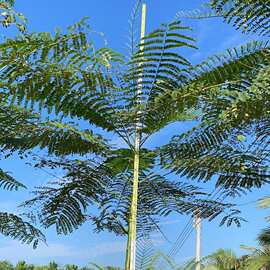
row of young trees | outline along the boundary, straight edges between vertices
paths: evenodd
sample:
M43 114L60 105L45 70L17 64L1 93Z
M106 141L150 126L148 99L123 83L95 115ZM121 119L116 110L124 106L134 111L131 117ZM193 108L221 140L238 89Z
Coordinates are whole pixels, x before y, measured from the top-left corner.
M63 266L58 265L56 262L51 262L47 265L38 265L28 264L24 261L20 261L15 265L7 261L0 261L0 269L3 270L120 270L120 268L107 266L109 267L102 267L94 264L90 264L89 266L80 267L76 265L72 264L68 264Z
M269 247L265 246L260 249L252 247L242 246L243 249L249 250L248 254L238 257L232 250L228 250L220 249L202 259L201 266L201 270L266 270L270 269L270 251ZM73 264L68 264L63 266L59 266L56 262L51 262L47 265L38 265L28 264L24 261L21 261L14 265L7 261L0 261L0 269L3 270L121 270L121 268L110 266L105 267L94 264L89 264L89 266L79 267ZM193 260L184 264L179 266L170 258L161 253L155 255L151 260L147 269L148 270L155 270L158 264L158 259L162 259L167 264L165 269L178 270L194 270L195 264ZM164 268L158 268L159 270Z
M240 225L239 211L223 201L269 182L268 156L269 138L269 49L267 41L269 37L269 5L264 1L212 0L205 13L187 13L178 15L196 19L211 16L220 16L243 32L257 34L264 37L241 47L228 50L223 54L216 55L194 66L181 53L185 49L194 50L196 46L189 29L178 20L163 25L136 42L135 27L142 1L138 1L132 16L131 47L130 56L121 55L106 47L95 50L89 27L84 20L71 27L64 33L28 33L20 20L24 20L23 16L12 10L13 1L2 0L0 6L3 10L3 25L16 24L23 33L17 37L3 41L0 45L0 81L1 85L0 122L0 143L4 154L18 152L23 156L26 152L34 156L38 168L62 169L64 176L50 185L37 189L34 198L24 204L30 211L29 215L46 228L55 225L58 233L71 233L86 221L92 221L98 231L107 230L120 235L128 235L129 243L127 250L126 269L135 269L135 251L130 243L136 239L158 228L158 222L161 216L167 216L173 212L181 214L200 214L202 218L212 219L226 210L227 214L223 214L222 223ZM39 241L44 241L44 235L29 223L14 215L1 213L0 232L36 246ZM185 134L174 136L168 144L152 149L145 148L145 142L151 140L151 136L172 123L196 120L199 125ZM218 201L207 194L203 194L194 184L181 182L181 176L206 182L215 179L216 190L223 199ZM1 170L1 186L10 189L24 186ZM119 137L127 146L118 148L107 138L112 134ZM47 150L45 157L34 153L35 149ZM108 136L97 134L96 127L101 128ZM78 124L82 122L89 125L89 129L84 129ZM93 214L92 208L100 210L98 215Z
M269 246L264 246L259 249L254 247L242 246L243 249L248 250L248 253L239 257L231 250L220 249L209 255L203 258L201 262L201 269L204 270L266 270L270 269L270 251ZM118 267L109 266L105 267L94 264L89 264L89 266L79 267L73 264L68 264L63 266L59 266L56 262L51 262L47 265L38 265L28 264L24 261L20 261L15 265L13 265L7 261L0 261L0 269L3 270L122 270ZM157 253L151 260L147 269L148 270L162 269L181 270L194 270L195 264L194 260L192 260L179 266L172 259L161 253ZM157 268L158 262L161 258L165 263L165 268Z

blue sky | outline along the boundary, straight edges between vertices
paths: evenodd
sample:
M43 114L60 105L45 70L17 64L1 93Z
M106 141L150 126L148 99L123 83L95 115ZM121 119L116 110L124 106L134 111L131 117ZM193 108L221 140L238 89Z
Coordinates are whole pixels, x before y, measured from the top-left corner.
M128 32L128 22L131 10L134 4L134 0L79 0L75 1L69 0L47 0L43 1L25 0L17 3L17 9L26 15L29 21L29 31L47 31L52 32L57 26L62 29L78 21L85 16L89 16L91 25L94 30L104 33L110 47L125 54ZM49 246L41 246L34 252L30 247L21 245L15 241L0 237L0 259L7 259L13 262L24 259L31 263L46 263L54 259L61 264L72 263L84 265L90 262L94 262L105 265L121 265L124 260L125 239L108 233L94 234L90 224L86 224L73 234L68 236L57 236L53 229L46 231ZM268 211L257 210L254 203L241 208L243 216L249 221L240 228L220 228L217 221L210 223L204 222L202 238L203 244L203 254L205 255L220 247L231 248L240 253L244 252L239 249L240 244L255 245L256 234L267 225L264 218ZM197 46L201 49L193 51L185 55L195 64L211 54L224 51L224 49L241 44L253 38L249 36L243 36L217 18L212 20L196 21L185 20L185 24L193 26L194 30L192 34L198 41ZM189 10L199 7L204 2L200 0L157 0L153 1L147 0L147 32L158 27L160 23L171 21L179 10ZM12 172L14 176L28 185L30 192L32 186L37 186L51 180L51 176L37 169L32 168L14 156L8 160L1 161L1 167ZM176 237L184 227L189 217L172 216L165 219L162 228L170 242L174 241ZM11 193L1 191L0 206L2 210L17 212L16 205L24 199L29 197L29 194L22 191ZM148 146L152 147L168 141L172 135L178 134L191 127L191 124L174 124L154 137ZM192 234L177 256L176 261L180 262L194 256L194 234ZM253 201L268 194L268 187L264 188L236 201L242 203ZM165 251L170 249L171 244L157 234L154 238L157 247Z

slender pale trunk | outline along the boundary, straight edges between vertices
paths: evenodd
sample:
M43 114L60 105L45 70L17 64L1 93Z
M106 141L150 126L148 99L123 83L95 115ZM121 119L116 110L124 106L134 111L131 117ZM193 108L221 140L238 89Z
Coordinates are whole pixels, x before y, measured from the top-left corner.
M196 234L196 255L195 259L196 265L195 270L201 270L201 218L199 214L195 215L195 221L194 219Z
M138 117L136 125L135 135L134 152L134 165L133 182L131 202L128 233L128 238L126 254L126 258L125 269L128 270L135 270L136 252L136 246L137 224L137 208L138 200L139 178L139 173L140 155L141 133L141 126L140 117L141 113L139 110L137 116ZM146 4L143 4L142 8L141 29L141 39L143 39L145 35L146 8ZM141 87L142 79L138 80L138 90L137 94L138 98L138 104L140 104L140 98L142 91Z

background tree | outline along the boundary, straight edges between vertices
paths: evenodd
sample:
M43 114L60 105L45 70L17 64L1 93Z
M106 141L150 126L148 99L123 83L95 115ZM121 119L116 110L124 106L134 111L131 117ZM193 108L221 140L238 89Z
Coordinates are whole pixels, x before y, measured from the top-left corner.
M261 232L258 237L258 242L259 240L260 245L264 247L264 246L267 247L270 245L270 231L269 227L268 227ZM270 207L270 198L267 196L258 201L258 207L264 209L266 209ZM269 217L266 217L266 220L269 221Z
M235 253L231 250L225 250L221 249L203 259L203 263L204 265L202 269L207 270L227 270L246 269L245 266L244 261L237 257Z
M50 262L48 266L48 270L57 270L59 267L57 263L53 261L51 262Z
M19 261L16 265L14 269L17 270L34 270L34 265L29 265L25 262L27 261Z
M111 266L103 267L96 264L90 264L94 267L90 269L93 270L122 270L120 268Z
M253 270L257 269L262 270L266 270L270 269L270 264L269 255L270 255L269 251L269 246L267 246L265 245L258 248L253 247L245 246L242 245L241 248L247 250L251 251L252 253L247 255L245 258L246 258L245 263L245 269L249 270Z
M1 261L0 264L0 269L3 270L13 270L14 268L12 264L10 262L6 261Z
M73 264L67 264L66 266L65 264L65 269L68 270L78 270L78 266Z

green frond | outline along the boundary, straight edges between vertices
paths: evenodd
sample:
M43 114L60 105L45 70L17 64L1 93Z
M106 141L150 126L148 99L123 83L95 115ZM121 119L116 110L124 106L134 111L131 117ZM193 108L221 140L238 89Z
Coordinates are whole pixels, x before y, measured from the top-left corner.
M184 136L177 137L170 143L160 150L162 163L167 169L169 168L181 176L206 182L212 180L215 175L216 186L222 186L227 190L231 190L235 195L253 187L260 187L269 182L269 170L264 161L256 156L256 152L250 151L233 146L233 142L229 143L230 136L224 138L222 130L198 129L186 141Z
M182 109L189 106L195 108L207 106L207 103L215 98L222 96L227 89L227 98L236 99L233 95L238 95L242 100L247 94L243 91L250 86L250 79L261 72L264 67L269 65L269 53L268 44L263 42L252 42L241 47L228 50L224 54L214 55L207 60L191 68L189 72L190 78L180 88L176 89L172 92L165 93L156 100L155 105L158 109L162 108L173 108L172 110ZM233 103L230 104L228 99L227 106L230 107ZM201 110L208 110L204 108Z
M131 101L138 98L141 103L139 107L135 102L134 106L141 110L142 114L140 120L142 124L142 131L147 134L151 134L160 129L167 124L176 119L190 118L187 108L178 108L166 106L157 106L156 100L165 93L170 93L179 88L180 86L188 77L187 71L191 66L190 62L179 53L179 51L188 48L195 49L194 40L187 34L191 29L182 25L180 21L176 21L171 23L161 25L161 27L152 32L144 38L138 46L138 51L134 53L133 57L128 65L129 67L128 73L125 78L127 81L127 88L131 96ZM139 97L134 95L139 89L142 93Z
M246 268L245 269L249 270L253 270L262 269L266 267L266 269L269 268L270 265L269 254L263 254L265 255L259 254L255 254L248 260Z
M211 6L218 14L222 13L224 17L225 21L233 25L237 29L241 29L245 33L257 33L257 34L269 37L270 32L269 27L270 29L270 8L269 4L267 0L252 1L248 0L211 0Z
M191 260L183 265L179 266L174 262L173 258L170 257L159 251L155 251L153 245L150 238L148 237L144 237L137 240L137 248L136 265L136 269L141 270L167 269L176 270L193 270L195 265L194 260Z
M228 99L225 105L225 96L223 106L227 105L229 111L234 112L235 109L230 107L236 103L236 99L244 99L247 95L245 89L251 86L250 77L260 74L265 67L269 66L269 51L268 42L254 41L238 48L230 49L223 54L218 54L213 56L188 70L189 77L182 83L178 86L174 84L173 87L164 88L164 92L155 98L154 102L149 102L147 108L149 112L145 118L146 126L153 127L155 131L165 126L170 122L200 119L208 109L207 104L216 98L223 95L227 89L226 98L230 99L231 104ZM155 121L160 125L151 125ZM252 112L257 113L257 106ZM250 96L255 95L250 92ZM254 99L251 100L250 105Z
M8 4L11 6L14 6L15 0L1 0L1 2Z
M28 244L32 244L34 248L36 248L40 242L45 242L45 238L41 231L37 229L29 223L24 221L19 217L15 215L7 213L1 212L0 215L0 233L4 235L20 241L20 242Z
M231 206L202 198L199 198L204 195L194 186L186 184L181 184L167 180L165 177L151 173L146 174L141 171L140 182L140 187L138 199L138 234L155 230L159 230L159 220L161 216L165 217L173 213L184 214L193 214L195 210L202 212L202 217L208 219L213 219L223 212L225 206L231 208ZM112 179L110 184L107 188L107 196L103 199L101 211L101 215L96 219L96 223L100 225L100 230L107 229L118 234L125 234L128 221L130 206L130 198L132 186L132 176L131 172L123 172ZM232 217L239 213L231 211ZM235 220L239 220L238 216Z
M248 34L253 33L264 36L269 37L270 32L269 30L270 22L269 17L270 13L270 9L269 5L266 0L255 1L249 0L211 0L209 4L205 4L200 8L194 10L188 11L181 11L177 13L176 17L179 19L187 18L192 19L201 19L219 17L223 17L226 22L233 25L236 29Z
M9 174L1 169L0 170L0 188L11 191L14 190L16 190L20 188L26 188L26 186L19 182L15 179Z
M80 155L92 153L99 154L103 154L110 149L109 147L104 139L99 135L94 134L91 130L78 130L77 127L59 122L54 121L52 122L47 122L41 123L33 130L32 134L26 133L25 136L19 136L15 139L7 140L6 147L8 144L15 145L22 150L32 149L38 147L41 149L47 149L49 154L63 155L74 154L80 154Z
M270 208L270 197L268 196L263 198L259 200L258 201L258 207L261 208L265 209L266 208Z
M53 111L59 113L69 116L83 118L91 123L111 131L113 125L112 114L115 110L110 96L112 88L114 87L110 73L110 66L113 61L121 62L121 56L106 47L95 51L92 43L82 28L74 28L66 34L57 33L53 36L48 33L31 34L12 40L8 40L0 45L1 88L9 95L12 95L13 101L18 105L23 104L27 107L35 104L39 104L40 108L47 108L49 112Z
M265 228L267 229L262 230L258 237L258 242L259 240L260 245L265 246L269 246L270 244L270 228Z
M191 104L186 104L184 99L181 103L177 101L177 106L168 106L168 102L165 98L160 100L152 105L150 105L148 109L148 113L144 121L145 126L143 130L146 134L153 134L157 132L171 123L182 121L189 121L196 120L200 118L201 110L197 109L196 106L197 100L193 104L193 109Z
M38 212L42 225L46 227L56 226L57 232L67 234L78 228L81 224L87 220L91 220L96 227L97 231L107 230L121 235L126 234L130 208L130 199L132 188L132 170L127 170L129 161L124 157L122 162L127 164L127 166L117 166L116 170L110 166L115 162L120 163L120 157L116 160L111 160L111 163L98 164L94 162L76 161L43 161L37 166L53 168L60 167L65 173L62 180L53 182L47 186L36 190L34 198L25 204ZM159 230L158 222L159 223L160 216L167 216L172 213L187 214L193 214L195 210L203 212L202 218L213 219L225 209L232 208L229 205L197 197L204 196L202 192L194 186L186 184L181 184L167 180L165 177L147 171L141 172L138 208L138 227L139 235L155 230ZM98 207L98 214L94 215L91 212L91 205ZM124 171L120 172L121 168L126 168Z
M193 10L181 10L176 13L176 18L180 20L185 19L206 19L218 17L222 17L222 15L224 15L221 11L217 12L217 11L213 9L209 3L205 3L200 7Z
M136 84L129 85L134 88L133 93L135 93L138 88L142 89L143 95L147 95L149 101L156 96L166 88L172 85L177 85L186 78L185 71L190 65L189 61L174 50L183 47L195 48L194 43L194 39L187 35L180 33L190 30L190 28L182 26L180 22L174 22L169 24L163 24L160 29L155 30L144 38L138 46L138 50L134 55L129 64L130 66L129 73L127 77L130 82L136 82Z
M269 52L269 46L268 41L254 41L241 46L226 50L225 53L217 54L210 57L206 60L192 68L191 67L190 73L198 82L201 81L207 88L208 86L211 91L210 87L213 87L222 83L242 80L241 79L242 74L249 73L259 68L264 65L269 64L270 55Z
M41 167L46 166L53 168L57 167L62 168L65 174L62 180L57 179L53 182L44 187L38 188L35 193L35 198L24 203L24 205L37 211L39 217L42 225L46 228L54 225L59 234L67 234L72 232L78 228L81 224L90 218L87 212L88 207L92 205L98 205L100 198L106 191L105 187L108 181L109 173L107 168L90 161L86 162L78 161L80 160L68 161L65 160L61 162L42 161L40 165Z
M235 253L231 250L228 250L220 249L208 256L203 259L203 264L204 262L205 266L203 269L207 269L211 270L220 269L228 270L231 269L241 269L240 266L241 268L240 262Z
M0 106L0 119L1 123L0 132L0 146L2 147L2 151L24 151L34 149L34 148L47 149L49 154L63 155L72 154L84 154L93 153L102 155L110 149L107 142L101 135L95 134L90 130L79 130L77 126L55 120L49 121L43 121L39 115L25 109L23 109L17 106L9 106L3 102Z
M13 8L14 5L14 1L12 0L1 0L0 3L0 22L3 27L8 27L12 25L15 25L20 32L25 32L26 28L26 23L27 21L23 14L15 11Z
M136 46L138 42L139 36L138 38L137 32L139 28L139 24L140 22L139 18L141 3L142 5L142 0L136 0L136 1L132 10L129 21L129 33L128 46L129 58L132 57L136 49Z
M117 174L122 172L126 170L132 170L134 165L134 151L130 149L126 148L121 148L110 152L110 156L105 160L104 165L105 165L111 169L114 174ZM140 151L140 169L142 170L146 170L146 171L151 169L155 166L157 154L153 151L151 151L145 148L141 148Z
M203 108L202 110L201 123L197 125L194 129L180 136L174 137L168 145L161 148L161 158L162 164L183 176L204 181L212 180L215 175L218 178L216 184L223 186L227 189L248 189L252 187L260 187L264 184L269 182L269 171L267 154L269 141L269 111L265 109L269 106L269 64L266 65L268 56L265 55L266 63L250 73L245 74L244 69L239 82L227 82L215 88L215 93L211 93L206 97L202 97Z

